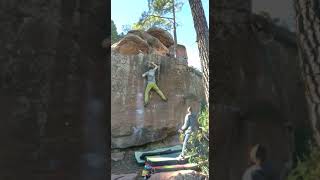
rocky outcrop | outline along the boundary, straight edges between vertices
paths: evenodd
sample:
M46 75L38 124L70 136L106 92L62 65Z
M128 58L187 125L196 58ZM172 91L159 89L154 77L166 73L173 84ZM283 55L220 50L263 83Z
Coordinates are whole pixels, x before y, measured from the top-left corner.
M150 52L147 53L155 53L164 56L168 55L169 51L167 47L163 44L162 43L158 38L152 36L146 32L137 30L132 30L128 32L128 35L133 34L134 34L145 40L150 47Z
M174 40L171 34L168 32L160 28L153 27L153 28L148 29L147 32L148 33L153 36L160 40L161 44L162 43L168 48L174 44Z
M188 58L187 51L185 46L180 44L177 44L176 49L176 58L182 62L182 63L186 63L187 65L188 61ZM169 49L170 54L173 55L174 49L174 45L172 45Z
M148 41L146 41L137 35L131 34L129 34L123 38L118 42L113 45L115 51L117 51L122 54L127 55L138 54L140 51L144 53L148 53L149 51L149 46L147 42Z
M111 111L111 126L112 130L111 137L112 139L111 148L125 148L133 146L137 146L163 139L172 134L176 133L177 129L181 126L185 115L187 106L194 105L195 111L199 110L200 103L204 96L202 86L201 75L195 70L180 62L176 59L152 54L142 55L144 54L128 56L122 55L116 52L112 52L112 81L111 102L112 106ZM160 66L160 75L157 73L157 84L167 98L167 102L162 101L160 97L154 92L151 96L149 105L144 108L144 91L146 82L142 75L146 70L146 64L150 61L157 62Z
M162 56L170 56L170 54L169 47L173 45L169 43L169 42L173 41L171 36L170 33L169 33L164 30L157 28L156 29L152 28L147 31L137 30L133 30L129 31L127 35L120 40L119 42L113 44L112 47L114 51L124 55L135 55L141 52L145 54L156 54Z

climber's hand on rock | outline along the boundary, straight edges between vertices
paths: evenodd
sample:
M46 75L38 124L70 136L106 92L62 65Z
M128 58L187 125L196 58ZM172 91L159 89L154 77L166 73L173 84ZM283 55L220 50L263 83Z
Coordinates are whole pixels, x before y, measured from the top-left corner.
M179 133L183 133L183 132L180 128L178 131Z
M145 77L146 75L146 73L142 74L142 77Z

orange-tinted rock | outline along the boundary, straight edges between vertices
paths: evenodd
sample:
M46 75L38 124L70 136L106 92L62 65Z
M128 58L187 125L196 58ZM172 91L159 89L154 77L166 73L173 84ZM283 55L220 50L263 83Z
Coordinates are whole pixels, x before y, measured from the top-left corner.
M147 42L145 40L138 36L133 34L128 34L122 39L118 42L113 45L112 48L114 48L114 50L122 54L127 55L138 54L140 49L143 53L148 53L149 51L149 46Z
M148 33L153 36L160 40L164 45L168 48L174 44L174 40L171 34L165 30L164 30L160 28L151 28L147 30Z
M166 56L169 52L168 48L164 45L163 45L161 41L155 37L151 35L146 32L139 30L131 30L133 31L129 31L128 34L133 34L138 36L146 41L151 48L150 49L150 53L154 53L162 56Z

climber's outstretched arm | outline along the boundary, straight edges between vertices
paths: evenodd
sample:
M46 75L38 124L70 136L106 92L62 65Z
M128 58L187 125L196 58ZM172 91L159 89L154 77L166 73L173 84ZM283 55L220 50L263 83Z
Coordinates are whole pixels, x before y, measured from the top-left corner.
M142 73L142 77L144 77L148 74L147 73L146 71L143 75Z
M157 70L159 66L153 62L151 62L154 66L154 70Z

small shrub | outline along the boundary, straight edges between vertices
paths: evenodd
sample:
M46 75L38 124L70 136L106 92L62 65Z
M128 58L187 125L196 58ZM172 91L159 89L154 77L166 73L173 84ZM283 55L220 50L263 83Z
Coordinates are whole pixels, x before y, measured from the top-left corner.
M291 171L287 179L290 180L320 180L320 148L315 145L312 145L310 149L310 154L305 156L302 160L298 160L296 167Z

